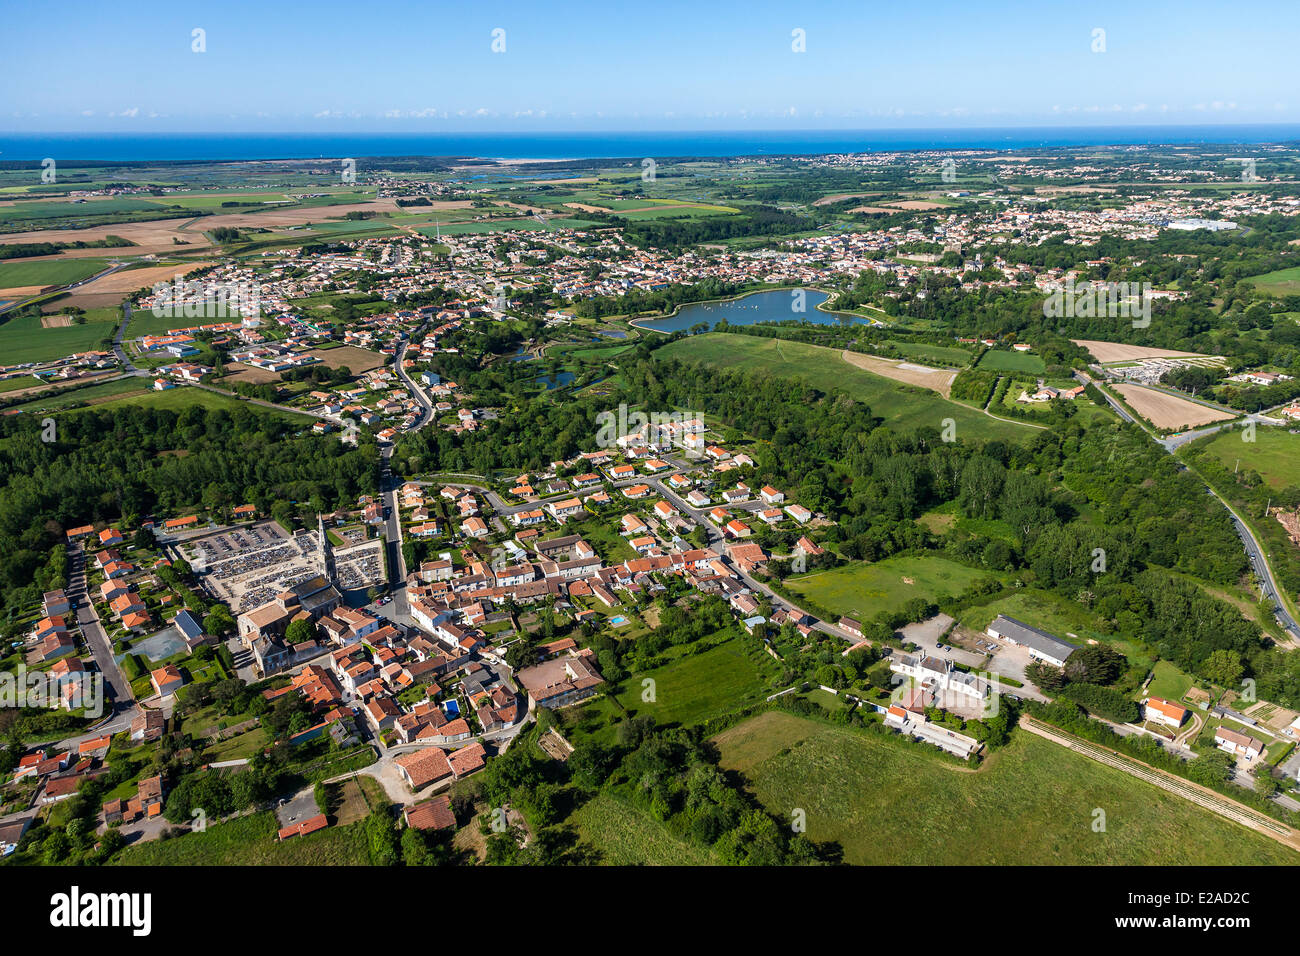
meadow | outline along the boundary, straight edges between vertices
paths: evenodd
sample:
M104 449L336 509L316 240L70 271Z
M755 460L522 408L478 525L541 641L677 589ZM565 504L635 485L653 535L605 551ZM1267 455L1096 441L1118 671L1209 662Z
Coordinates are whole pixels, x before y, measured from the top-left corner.
M1300 435L1292 434L1283 428L1258 426L1255 430L1255 442L1242 441L1243 432L1236 429L1222 431L1210 438L1197 442L1196 446L1220 461L1230 470L1239 467L1256 471L1269 486L1280 488L1300 486Z
M956 766L892 736L877 736L772 710L715 736L723 768L743 773L751 791L772 814L786 819L794 806L806 810L809 839L841 844L845 863L876 865L1063 865L1142 865L1158 859L1163 865L1296 865L1297 853L1201 809L1176 796L1026 732L1016 732L1010 744L993 752L977 770ZM1093 832L1093 810L1100 807L1106 810L1106 831Z
M369 852L364 826L360 824L333 827L282 842L276 839L278 826L274 812L266 811L224 822L209 824L207 830L164 841L156 840L127 847L113 859L113 865L144 866L352 866L369 864Z
M926 343L916 343L899 340L887 340L887 344L894 346L902 355L915 360L960 368L964 368L971 362L972 354L964 348L933 345Z
M785 585L796 595L802 595L830 611L859 619L870 618L882 611L897 611L909 600L917 597L933 600L939 595L955 596L977 581L992 576L989 572L959 564L939 555L926 554L897 556L873 563L855 562L830 570L786 578Z
M994 419L966 406L946 400L929 390L905 385L853 366L844 361L839 350L777 339L727 333L713 332L681 339L655 351L656 356L803 379L812 386L827 392L838 389L865 403L890 426L902 429L928 426L941 429L943 420L951 418L955 422L958 437L968 434L983 438L1021 439L1033 433L1030 427Z
M702 653L682 657L661 667L631 676L617 697L630 716L650 715L661 725L690 726L758 702L771 693L770 684L739 640L734 638ZM642 701L643 680L654 679L655 701Z
M1260 292L1266 295L1279 297L1300 294L1300 265L1275 271L1244 280L1245 284L1251 285Z
M0 326L0 361L9 364L50 361L74 354L101 348L101 340L112 338L115 331L112 322L92 320L89 314L86 324L49 328L42 327L40 316L21 316L12 318Z
M1032 373L1036 374L1044 372L1046 367L1042 359L1035 354L991 349L984 353L978 364L978 368L994 371Z
M597 851L601 864L620 866L641 866L717 865L711 853L706 849L689 844L672 833L662 824L636 808L609 794L600 793L576 810L566 822L575 827L582 843Z

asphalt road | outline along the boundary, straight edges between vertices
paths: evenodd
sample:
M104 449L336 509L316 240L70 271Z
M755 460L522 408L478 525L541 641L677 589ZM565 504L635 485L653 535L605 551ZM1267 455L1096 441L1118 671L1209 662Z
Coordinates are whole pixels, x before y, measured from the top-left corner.
M1279 596L1279 589L1261 546L1251 531L1224 499L1212 488L1207 485L1207 491L1215 497L1229 513L1260 586L1262 595L1273 602L1277 623L1295 640L1300 642L1300 626L1287 610L1285 604ZM1221 425L1180 434L1169 439L1152 438L1170 454L1183 444L1219 430ZM1110 405L1124 421L1138 425L1134 418L1103 389L1099 389ZM1086 384L1092 384L1091 378L1081 371L1076 371L1075 378ZM1249 415L1248 420L1261 421L1261 415Z

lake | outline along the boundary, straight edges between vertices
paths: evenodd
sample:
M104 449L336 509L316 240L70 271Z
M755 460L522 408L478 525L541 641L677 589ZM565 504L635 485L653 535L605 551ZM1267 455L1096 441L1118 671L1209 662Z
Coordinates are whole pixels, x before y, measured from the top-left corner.
M551 390L571 383L574 378L573 372L567 371L559 371L553 378L543 375L535 379L536 383L544 386L546 390Z
M635 320L632 324L641 328L670 333L686 329L703 322L712 328L725 319L730 325L750 325L798 320L812 324L831 325L844 322L870 324L870 319L817 311L816 306L829 300L828 294L812 290L803 290L803 312L795 312L793 308L797 301L793 295L794 290L786 289L755 293L738 299L683 305L675 315L656 319Z

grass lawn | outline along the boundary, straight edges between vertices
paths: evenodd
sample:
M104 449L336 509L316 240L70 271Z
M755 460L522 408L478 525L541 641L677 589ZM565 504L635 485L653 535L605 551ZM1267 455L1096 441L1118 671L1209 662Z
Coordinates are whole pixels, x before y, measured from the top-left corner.
M212 763L240 759L248 759L267 748L269 743L265 730L259 726L245 732L207 746L204 751L204 756L208 762Z
M11 378L0 380L0 393L40 387L43 384L42 380L30 375L18 375Z
M353 866L370 864L368 847L363 825L334 827L281 842L276 837L279 827L273 812L267 811L225 822L210 824L205 832L189 834L166 841L153 841L128 847L114 858L114 865L149 866Z
M630 546L627 539L618 534L611 526L609 519L592 515L577 523L572 518L556 532L546 534L546 538L559 537L577 534L590 543L597 553L606 563L613 564L638 556L637 552ZM628 504L640 504L634 502Z
M1164 865L1297 864L1298 854L1153 786L1025 732L1017 732L1009 746L993 753L975 772L951 765L893 737L880 737L779 712L767 712L715 736L725 768L743 773L755 795L772 814L786 820L794 807L806 810L809 837L817 842L838 841L849 864L957 865L1039 864L1140 865L1158 859ZM1106 832L1092 832L1094 807L1106 810Z
M600 855L600 862L607 865L711 865L716 863L710 852L681 840L655 819L611 795L601 793L585 804L567 819L578 831L581 842L595 849Z
M995 371L1041 373L1045 371L1046 366L1039 356L1029 353L990 349L984 353L978 364L978 368Z
M824 392L839 389L864 402L893 428L908 429L928 425L939 429L943 420L949 418L955 420L958 435L1017 440L1029 437L1034 431L1026 426L996 420L966 406L946 400L930 390L906 385L850 365L844 361L839 350L795 342L736 334L715 332L687 337L657 350L654 356L800 378Z
M1278 488L1300 486L1300 435L1290 433L1283 428L1262 426L1255 429L1255 442L1242 441L1243 432L1238 430L1224 431L1205 441L1198 443L1198 447L1232 469L1240 462L1240 468L1255 470L1268 485Z
M1174 664L1161 660L1154 665L1154 676L1147 692L1149 695L1176 702L1180 701L1194 683L1191 677L1182 672Z
M857 562L830 570L787 578L785 584L795 595L803 595L831 611L859 619L868 619L880 612L897 610L910 599L918 597L932 600L943 593L954 597L975 582L991 575L987 572L959 564L939 555L906 555L886 559L875 563Z
M732 639L702 653L684 657L650 671L632 675L623 682L624 689L616 696L631 716L651 715L661 724L692 725L760 701L771 692L770 683L738 639ZM655 702L642 701L643 680L654 679Z

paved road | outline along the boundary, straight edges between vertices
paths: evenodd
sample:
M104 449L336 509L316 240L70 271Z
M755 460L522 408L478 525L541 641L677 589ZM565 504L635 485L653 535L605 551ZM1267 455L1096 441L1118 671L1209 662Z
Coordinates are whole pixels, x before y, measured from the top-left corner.
M1273 602L1278 623L1295 641L1300 642L1300 625L1286 608L1286 604L1280 597L1280 590L1263 549L1253 533L1231 506L1207 483L1207 489L1228 511L1242 543L1260 586L1263 596ZM1183 444L1219 430L1224 425L1219 425L1181 434L1169 439L1162 439L1148 431L1159 445L1172 454ZM1099 389L1106 400L1124 421L1142 426L1104 389ZM1251 414L1246 419L1258 423L1271 424L1276 421L1260 414ZM1076 371L1075 378L1086 384L1094 384L1091 378L1083 371Z
M106 702L106 713L115 713L119 710L128 711L133 718L136 711L134 697L130 685L114 658L112 647L87 592L86 555L80 542L73 542L68 546L69 580L66 592L70 601L74 602L77 620L111 696L111 704Z

